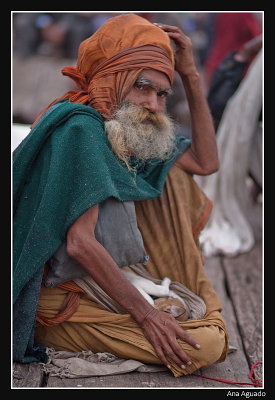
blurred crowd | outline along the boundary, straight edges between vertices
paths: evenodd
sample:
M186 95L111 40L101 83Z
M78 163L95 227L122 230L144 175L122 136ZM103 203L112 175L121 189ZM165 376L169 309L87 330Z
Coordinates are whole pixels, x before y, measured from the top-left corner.
M52 13L28 12L24 13L14 13L13 18L13 45L14 51L24 58L35 54L44 56L70 58L77 58L77 53L80 42L94 33L112 14L74 12L76 13L58 12Z

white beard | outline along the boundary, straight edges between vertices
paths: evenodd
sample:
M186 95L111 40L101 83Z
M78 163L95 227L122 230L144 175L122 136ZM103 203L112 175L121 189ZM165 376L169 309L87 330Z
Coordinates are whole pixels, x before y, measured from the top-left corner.
M133 154L138 160L145 161L156 158L162 161L170 157L175 147L175 142L174 125L170 118L165 113L152 113L142 107L134 105L125 102L120 109L115 114L113 120L105 122L105 130L113 150L118 157L127 163L126 160ZM149 124L142 123L146 118L153 122Z

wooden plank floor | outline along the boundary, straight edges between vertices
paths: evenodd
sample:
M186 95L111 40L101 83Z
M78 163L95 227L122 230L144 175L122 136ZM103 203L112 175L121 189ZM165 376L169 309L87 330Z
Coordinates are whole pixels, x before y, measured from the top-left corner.
M220 378L238 382L252 383L248 377L252 363L262 360L262 275L261 204L255 204L251 209L251 223L255 231L256 243L252 250L245 254L232 258L221 256L206 259L205 268L211 282L221 299L223 306L222 314L226 324L230 340L230 345L237 350L229 353L225 361L200 370L195 373L215 378ZM13 370L13 388L27 387L38 388L176 388L232 388L232 390L239 388L255 388L247 384L242 386L206 379L192 375L174 378L170 371L150 373L133 372L120 375L74 379L45 376L39 364L35 363L25 365L14 363ZM262 378L262 369L257 367L254 374L255 378Z

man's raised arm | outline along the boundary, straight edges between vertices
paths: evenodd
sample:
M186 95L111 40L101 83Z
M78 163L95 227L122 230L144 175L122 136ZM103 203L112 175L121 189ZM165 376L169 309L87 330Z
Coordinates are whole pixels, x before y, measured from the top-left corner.
M155 24L159 27L164 30L175 43L176 47L175 56L175 68L182 80L188 101L191 118L192 136L191 145L189 149L183 153L181 157L177 160L176 165L190 173L200 175L208 175L215 172L219 169L219 162L215 136L215 132L209 108L202 89L200 77L195 65L193 56L191 40L177 27L163 24Z

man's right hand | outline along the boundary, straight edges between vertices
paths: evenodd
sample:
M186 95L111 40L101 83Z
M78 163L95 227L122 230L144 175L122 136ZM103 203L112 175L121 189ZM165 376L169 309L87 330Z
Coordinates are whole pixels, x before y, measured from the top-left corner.
M147 339L152 345L163 364L170 368L171 368L168 358L174 361L177 365L183 369L186 369L186 364L191 365L193 360L189 357L179 344L177 338L187 343L188 343L196 349L200 348L200 344L187 333L179 325L175 319L171 314L156 309L152 309L145 317L140 324Z

